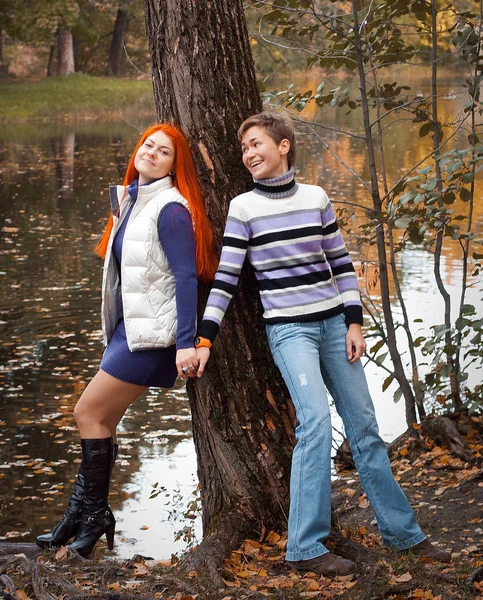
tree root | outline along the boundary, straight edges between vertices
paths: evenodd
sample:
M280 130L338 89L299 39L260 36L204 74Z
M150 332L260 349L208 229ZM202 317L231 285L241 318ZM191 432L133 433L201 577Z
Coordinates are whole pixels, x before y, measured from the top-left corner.
M56 598L44 589L43 581L41 575L39 565L35 564L32 570L32 584L33 590L38 600L56 600Z
M469 578L469 580L471 583L483 581L483 566L481 566L474 571Z
M193 551L185 556L180 562L177 570L191 571L195 571L199 574L203 575L209 579L212 587L221 588L225 587L220 572L223 567L225 558L230 554L233 549L238 548L242 541L248 537L253 531L252 524L244 520L234 518L232 516L220 519L215 528L205 536L200 545Z
M111 592L113 593L106 593L98 595L82 594L83 595L71 596L64 599L66 600L153 600L153 596L147 597L148 596L133 595L121 593ZM15 600L19 600L16 597Z
M23 554L28 558L32 558L36 556L42 552L42 550L37 544L31 543L16 543L0 542L0 557L7 556Z
M77 595L79 591L76 587L67 581L61 576L55 573L49 568L44 565L38 565L40 573L48 580L54 585L61 589L66 593L72 595L72 594Z
M157 580L155 585L153 587L153 591L166 591L170 590L182 593L188 595L195 595L199 593L199 590L194 589L194 588L184 581L175 576L170 574L166 574ZM223 587L223 581L222 584Z
M424 418L421 424L423 434L433 439L437 444L447 446L454 454L466 462L473 463L477 460L462 438L455 424L450 418L443 416L436 416Z
M347 538L337 532L332 530L327 541L333 552L345 558L364 564L372 564L380 558L381 558L381 551L376 549L372 549Z
M4 573L4 572L10 568L22 565L25 570L30 573L35 565L35 563L24 556L20 555L21 556L16 556L6 557L6 560L0 566L0 574Z
M15 594L16 590L14 583L11 578L6 575L1 575L0 578L0 583L8 593L13 594Z

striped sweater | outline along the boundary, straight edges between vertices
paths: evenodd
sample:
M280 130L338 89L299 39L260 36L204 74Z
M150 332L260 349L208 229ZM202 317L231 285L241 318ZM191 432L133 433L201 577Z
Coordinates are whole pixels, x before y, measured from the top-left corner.
M322 320L344 312L347 324L362 323L362 311L357 280L353 265L339 229L329 198L321 187L296 183L286 197L272 197L256 190L237 196L231 202L223 240L223 246L220 262L197 335L214 340L236 288L244 261L247 256L254 270L264 311L263 318L266 323L301 322Z

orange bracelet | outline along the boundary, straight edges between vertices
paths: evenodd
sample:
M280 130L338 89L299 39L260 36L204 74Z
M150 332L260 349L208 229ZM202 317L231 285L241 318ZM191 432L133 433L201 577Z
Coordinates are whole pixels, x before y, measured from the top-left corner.
M197 337L195 340L195 348L197 349L201 347L211 348L212 344L212 343L209 339L201 337Z

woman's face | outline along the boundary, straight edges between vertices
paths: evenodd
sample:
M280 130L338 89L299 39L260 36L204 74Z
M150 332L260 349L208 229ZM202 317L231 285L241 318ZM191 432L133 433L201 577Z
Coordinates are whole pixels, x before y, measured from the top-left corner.
M173 141L163 131L156 131L147 138L137 151L134 162L134 165L139 174L139 184L141 185L166 176L172 171L175 159L175 150Z

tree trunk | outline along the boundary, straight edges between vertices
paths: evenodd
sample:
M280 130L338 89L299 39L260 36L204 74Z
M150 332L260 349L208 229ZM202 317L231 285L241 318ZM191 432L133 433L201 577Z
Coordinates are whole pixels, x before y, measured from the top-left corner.
M383 311L386 328L387 345L394 368L394 375L401 388L405 401L406 421L410 429L417 420L414 393L407 378L397 344L396 335L396 329L393 317L389 284L386 248L386 243L384 227L381 223L376 229L376 242L379 264L379 278ZM363 46L361 39L361 31L359 25L359 17L358 13L360 6L357 0L352 0L352 9L354 21L353 27L357 60L365 136L367 147L368 166L371 180L371 192L374 214L380 219L382 214L382 202L379 191L378 176L374 148L374 143L370 119Z
M73 39L72 32L67 29L60 29L59 27L58 34L59 64L59 72L60 76L67 76L75 72L74 59Z
M256 283L252 273L245 269L238 290L213 349L212 356L203 378L188 385L193 421L193 430L198 460L198 472L202 493L204 540L196 555L204 561L219 558L246 536L260 537L264 531L287 519L288 509L290 460L294 439L294 411L285 387L270 355L262 323ZM147 33L152 57L154 94L159 120L173 122L181 126L190 143L203 187L207 210L220 248L229 201L236 195L248 190L250 179L242 164L236 131L243 119L261 109L241 0L213 0L209 3L186 0L145 0ZM205 300L207 290L202 288L199 295Z
M4 65L3 62L3 46L4 32L0 27L0 79L7 78L8 76L8 65Z
M128 12L123 8L123 4L121 3L118 9L113 34L111 43L108 63L106 71L106 75L117 77L121 75L123 45L128 23Z
M58 44L59 40L59 31L57 28L53 42L50 48L48 64L47 69L47 77L50 77L54 75L55 62L55 58Z

